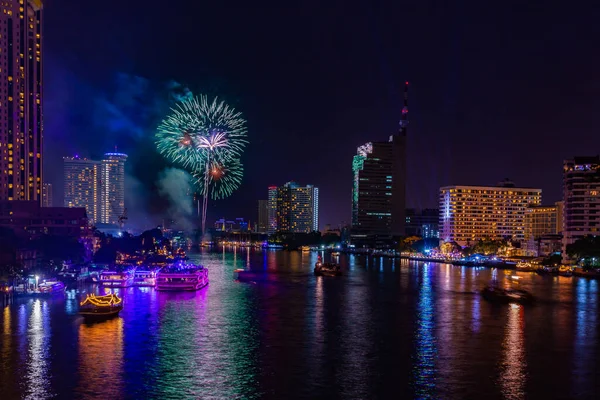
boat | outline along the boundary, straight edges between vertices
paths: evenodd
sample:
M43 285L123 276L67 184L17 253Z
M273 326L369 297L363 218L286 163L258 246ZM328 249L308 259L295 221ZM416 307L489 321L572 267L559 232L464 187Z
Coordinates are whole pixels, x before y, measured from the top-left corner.
M235 269L234 272L234 279L243 282L253 282L266 279L264 272L260 271L261 272L242 269Z
M314 274L317 276L338 276L342 275L339 264L333 263L323 263L321 256L319 254L314 270Z
M568 266L561 265L558 269L558 275L560 276L569 277L573 275L573 273L572 269Z
M114 294L110 294L102 296L96 296L93 294L88 294L84 300L80 304L79 314L89 321L94 321L110 319L118 315L123 308L123 303L121 298Z
M529 262L518 262L516 265L516 270L522 272L536 272L537 268L539 267Z
M488 286L481 291L483 298L493 303L498 303L507 304L511 303L524 304L529 304L533 302L534 298L530 293L524 290L514 289L506 289L495 286Z
M48 295L63 294L65 291L65 287L64 283L56 280L51 280L38 284L38 291L40 295Z
M126 288L132 286L134 282L134 275L135 269L123 269L118 271L116 270L109 270L101 272L99 276L99 281L103 286L114 287Z
M573 274L575 276L593 278L600 278L600 271L596 269L585 269L578 267L574 269Z
M136 269L134 273L133 286L142 287L154 287L156 283L156 270L148 270Z
M209 284L208 270L202 266L175 266L165 267L158 271L156 275L156 289L160 291L192 291L201 289Z

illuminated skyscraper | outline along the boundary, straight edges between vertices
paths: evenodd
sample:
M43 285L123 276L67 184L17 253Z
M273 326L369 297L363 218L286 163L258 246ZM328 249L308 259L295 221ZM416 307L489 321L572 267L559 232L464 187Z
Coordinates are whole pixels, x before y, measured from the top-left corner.
M42 0L0 0L0 29L0 103L0 200L35 200L41 204L42 194Z
M318 223L319 203L318 199L319 193L318 188L311 185L300 187L296 182L289 182L284 185L275 188L276 198L275 204L276 206L275 230L282 232L308 233L319 230Z
M564 198L563 213L563 261L567 263L566 246L587 235L595 236L600 235L600 156L592 157L576 157L570 160L565 160L563 166L563 194Z
M405 234L406 139L408 122L408 82L405 83L404 106L402 110L399 130L397 134L390 136L387 142L370 142L358 147L357 152L353 159L352 226L352 242L359 246L378 246L380 242L388 240L392 237Z
M42 207L53 207L53 188L52 184L48 183L44 183L43 185L42 202Z
M268 225L267 230L268 234L274 234L277 230L277 186L270 186L268 189L268 201L267 199L268 205Z
M101 162L100 183L100 222L110 224L119 224L119 218L125 213L125 163L127 158L127 154L117 153L106 153L104 158Z
M64 157L64 207L85 207L88 219L92 223L100 222L100 162L83 158L75 157Z

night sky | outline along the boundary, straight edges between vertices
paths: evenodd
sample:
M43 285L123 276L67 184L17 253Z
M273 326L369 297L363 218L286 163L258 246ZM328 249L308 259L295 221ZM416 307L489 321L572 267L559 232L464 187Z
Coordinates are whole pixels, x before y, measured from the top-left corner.
M437 207L438 187L451 184L493 185L507 177L520 186L541 187L545 204L560 200L562 159L577 155L600 154L600 53L597 48L600 31L598 6L583 7L579 2L502 2L493 6L488 2L384 1L217 2L171 0L167 2L47 0L45 4L45 178L56 185L55 202L62 202L62 156L76 154L97 157L115 147L129 154L127 207L135 217L160 214L166 203L157 198L154 181L167 164L153 151L152 140L155 127L168 108L169 85L175 81L196 93L217 94L246 114L250 144L243 158L246 168L243 186L229 199L210 205L210 218L256 218L256 200L266 198L268 186L292 181L319 186L321 226L350 220L352 176L351 163L357 146L369 141L385 140L398 129L404 80L410 80L407 206Z

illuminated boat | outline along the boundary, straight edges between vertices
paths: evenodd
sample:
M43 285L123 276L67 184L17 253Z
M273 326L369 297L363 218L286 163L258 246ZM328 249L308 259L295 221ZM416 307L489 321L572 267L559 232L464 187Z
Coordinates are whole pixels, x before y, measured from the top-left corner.
M558 269L558 275L561 276L569 277L573 275L573 272L570 266L561 265Z
M157 272L156 277L156 289L160 291L193 291L201 289L209 284L208 269L201 266L193 266L189 267L183 266L169 266L171 267L166 267Z
M516 269L517 271L526 272L534 272L540 267L530 262L518 262L516 265Z
M63 294L65 291L65 286L63 282L54 280L50 281L46 281L38 285L38 294L42 295L46 295Z
M484 299L493 303L509 304L510 303L525 304L529 304L534 301L534 297L528 292L523 290L513 289L505 289L495 286L488 286L481 291L481 294Z
M100 274L99 279L100 283L104 286L111 287L118 287L122 288L131 287L134 281L134 269L130 269L128 270L123 270L119 271L113 270L104 271Z
M84 300L80 304L79 314L87 320L93 321L94 320L105 320L117 316L123 308L123 303L121 298L114 294L110 294L103 296L96 296L92 294L88 294Z
M156 283L156 270L149 270L135 269L134 275L133 286L142 287L154 287Z

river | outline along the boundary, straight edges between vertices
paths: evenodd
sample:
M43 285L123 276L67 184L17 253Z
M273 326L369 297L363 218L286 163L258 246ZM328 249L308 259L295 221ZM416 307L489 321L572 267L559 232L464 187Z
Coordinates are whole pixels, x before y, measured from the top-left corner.
M87 292L103 293L104 289L91 285L69 289L63 299L19 299L2 309L0 317L0 398L9 399L81 398L142 399L327 398L331 399L412 398L450 399L595 398L600 380L598 281L572 277L541 277L532 273L460 267L443 264L342 255L339 260L345 275L337 278L312 276L317 253L238 249L224 252L205 252L191 257L209 268L211 282L208 288L192 293L162 293L150 288L115 289L126 305L119 318L89 326L77 315L78 301ZM538 301L532 306L490 304L481 298L478 291L493 280L507 283L506 275L519 275L518 287L531 291ZM246 267L267 272L265 278L251 284L233 281L233 269Z

